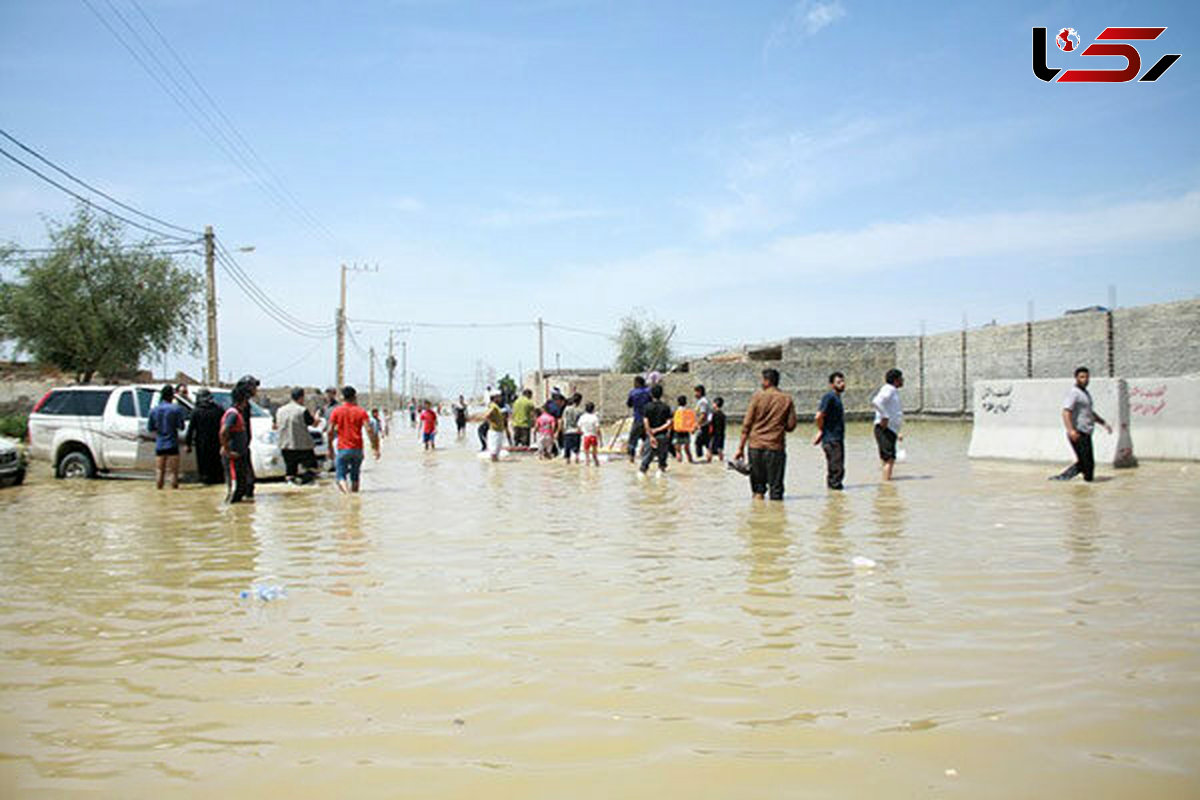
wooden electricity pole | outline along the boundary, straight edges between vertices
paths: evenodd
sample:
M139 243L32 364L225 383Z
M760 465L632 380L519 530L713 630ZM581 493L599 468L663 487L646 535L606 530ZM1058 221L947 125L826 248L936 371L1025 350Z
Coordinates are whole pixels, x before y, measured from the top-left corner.
M214 385L219 384L218 342L215 273L215 236L211 225L205 227L204 238L206 289L207 347L207 368L206 383Z

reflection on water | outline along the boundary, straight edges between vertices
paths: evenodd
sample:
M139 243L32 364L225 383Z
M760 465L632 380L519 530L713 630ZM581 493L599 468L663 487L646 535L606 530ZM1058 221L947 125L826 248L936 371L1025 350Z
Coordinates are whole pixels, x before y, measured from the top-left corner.
M331 487L262 486L255 505L221 508L219 490L190 485L175 494L133 481L55 482L39 464L29 484L0 494L0 796L60 796L80 791L123 797L284 792L290 797L656 796L668 790L696 797L865 796L889 795L1187 797L1200 794L1195 755L1200 744L1200 553L1194 542L1200 516L1199 470L1151 463L1093 485L1048 483L1044 466L966 461L966 427L918 422L906 431L912 462L898 466L896 483L880 486L869 428L851 425L846 492L825 492L821 452L793 436L785 503L751 501L746 480L718 466L672 464L666 478L639 478L624 461L593 468L527 460L496 465L477 460L471 440L427 455L408 437L388 441L383 462L367 464L362 496L342 497ZM284 585L288 597L267 603L238 597L255 582Z

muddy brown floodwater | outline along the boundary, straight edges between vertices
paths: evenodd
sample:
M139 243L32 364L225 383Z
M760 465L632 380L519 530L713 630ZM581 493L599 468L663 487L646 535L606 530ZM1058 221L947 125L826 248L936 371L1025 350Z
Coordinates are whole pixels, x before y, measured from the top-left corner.
M424 455L408 430L386 442L383 462L368 463L361 497L343 498L327 483L315 488L261 487L257 505L222 508L220 490L194 486L161 494L144 481L59 482L39 463L26 486L0 490L0 795L7 797L596 797L777 798L781 797L1178 798L1200 796L1200 465L1144 464L1091 485L1046 482L1046 465L969 462L966 425L916 422L906 429L909 457L893 485L878 485L869 429L851 425L846 493L826 496L820 452L793 435L785 503L752 503L744 479L717 466L673 466L665 480L639 480L624 462L594 468L478 461L469 442ZM268 602L238 596L257 581L282 584L288 596Z

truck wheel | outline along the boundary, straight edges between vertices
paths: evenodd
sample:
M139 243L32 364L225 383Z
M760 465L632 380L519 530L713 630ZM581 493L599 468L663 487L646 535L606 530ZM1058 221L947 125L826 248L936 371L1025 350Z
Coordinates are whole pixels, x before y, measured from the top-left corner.
M24 482L26 475L26 469L22 468L16 472L11 482L14 487L20 485Z
M91 478L95 476L95 465L89 453L83 450L73 450L66 453L59 459L56 470L56 478Z

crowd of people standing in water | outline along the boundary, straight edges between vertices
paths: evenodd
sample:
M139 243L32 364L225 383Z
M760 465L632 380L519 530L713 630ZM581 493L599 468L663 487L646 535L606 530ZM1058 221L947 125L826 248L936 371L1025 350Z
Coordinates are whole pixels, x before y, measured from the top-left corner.
M627 459L645 476L655 463L662 474L670 461L725 462L726 417L723 397L709 398L705 385L694 385L691 399L679 394L670 406L658 375L636 376L626 399L631 424L622 445L623 421L606 446L597 405L576 392L567 397L556 386L542 405L536 405L530 388L514 396L489 390L489 402L477 431L481 450L494 462L506 453L533 453L540 459L600 465L600 453ZM259 380L247 374L233 387L228 408L218 405L209 389L200 389L188 414L177 399L189 400L186 387L163 386L160 403L149 413L148 430L155 435L157 484L161 490L169 475L172 487L178 488L181 433L186 452L195 448L198 472L203 483L225 483L227 503L253 501L255 479L251 449L251 405L258 393ZM366 442L377 461L381 456L381 440L390 434L392 413L360 407L354 386L344 386L340 392L327 388L316 414L307 406L304 388L292 389L290 402L272 411L288 483L311 484L319 470L312 428L323 432L339 489L347 493L359 492ZM754 497L782 500L786 467L786 436L798 426L793 396L780 390L778 369L766 368L744 414L740 437L729 468L748 476ZM826 460L828 490L842 491L845 472L845 375L835 370L816 411L813 445L822 447ZM1055 478L1063 481L1080 474L1091 481L1094 468L1090 437L1096 424L1112 429L1092 408L1086 367L1075 370L1076 382L1064 402L1063 420L1078 461ZM884 481L891 481L896 460L903 460L901 442L903 372L891 368L871 401L874 417L873 431ZM435 450L441 407L427 400L408 404L408 417L425 451ZM471 409L461 394L451 408L458 439L465 438Z

